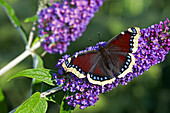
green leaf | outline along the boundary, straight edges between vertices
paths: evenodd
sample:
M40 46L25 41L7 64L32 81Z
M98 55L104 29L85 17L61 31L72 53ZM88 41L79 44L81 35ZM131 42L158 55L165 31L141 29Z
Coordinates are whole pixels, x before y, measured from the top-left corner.
M46 113L47 107L48 106L46 100L44 98L40 98L40 94L41 93L37 92L35 93L27 100L19 107L17 109L15 112L16 113Z
M34 15L34 16L26 18L24 21L25 23L37 21L38 20L38 16L36 15Z
M26 34L24 30L20 24L20 23L16 15L15 16L15 11L12 7L2 0L0 0L0 5L1 3L2 7L8 16L10 20L13 25L18 31L23 39L25 43L26 45L27 43L27 38Z
M17 77L23 76L37 79L38 80L42 81L50 85L54 86L56 84L54 84L52 79L53 73L57 73L55 71L48 69L39 68L35 69L28 69L20 72L16 74L11 77L10 77L9 81L10 80Z
M5 2L2 0L0 0L0 4L4 7L8 15L9 17L10 15L10 19L11 18L13 23L17 26L20 26L20 23L17 17L16 17L14 9Z
M5 101L5 96L4 96L2 91L0 87L0 113L8 113L8 110L7 105Z
M73 94L70 92L68 90L64 97L61 104L60 109L60 113L72 113L74 109L75 108L67 104L66 96L67 98L67 96L71 96Z

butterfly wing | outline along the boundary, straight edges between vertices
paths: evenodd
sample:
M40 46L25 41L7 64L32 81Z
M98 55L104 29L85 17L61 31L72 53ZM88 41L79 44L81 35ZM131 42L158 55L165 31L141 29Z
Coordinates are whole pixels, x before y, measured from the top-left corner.
M100 58L98 58L99 56L98 51L88 51L86 52L82 52L84 53L77 54L71 57L70 57L66 60L65 61L62 65L62 66L66 72L70 72L74 74L78 77L81 78L85 78L87 74L91 69L95 67L95 66L98 62L95 60Z
M131 27L133 28L130 28L127 30L123 32L122 32L108 41L107 45L106 43L106 48L109 48L109 51L114 52L120 52L135 53L137 51L138 47L138 39L140 36L140 28L136 27Z
M135 59L133 55L131 54L136 52L138 48L138 39L140 36L140 29L136 27L132 27L116 36L107 42L109 43L106 44L106 48L109 54L110 58L112 62L111 63L116 67L113 69L112 70L114 73L118 78L124 77L127 73L132 72L132 68L135 63Z
M80 78L85 78L86 76L90 83L95 84L97 84L103 86L106 84L112 83L116 78L116 77L120 78L125 76L127 73L132 72L132 68L135 63L135 59L133 55L130 53L134 53L137 49L138 39L140 35L140 29L138 28L131 28L126 31L116 36L110 40L108 42L103 50L99 51L89 51L74 55L74 56L68 58L62 65L62 66L66 72L70 72ZM106 50L104 54L101 52L105 51Z
M79 78L83 78L87 77L90 83L97 84L103 86L106 84L111 83L115 80L115 79L112 72L108 69L105 61L101 55L102 54L98 51L88 51L79 54L73 55L75 56L70 57L66 60L64 62L62 65L62 66L66 72L70 72L77 76Z

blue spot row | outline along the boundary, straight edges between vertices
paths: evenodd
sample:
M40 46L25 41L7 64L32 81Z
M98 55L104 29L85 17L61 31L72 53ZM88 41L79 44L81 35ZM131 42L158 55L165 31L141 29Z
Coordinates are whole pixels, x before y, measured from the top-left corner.
M90 77L94 80L101 81L110 79L107 77L100 77L96 75L90 74Z
M123 68L121 68L119 73L117 74L120 75L122 73L127 69L128 69L129 66L131 61L131 57L132 56L128 55L124 66L121 67Z
M72 64L73 65L69 64L68 60L66 60L65 63L68 68L73 67L74 68L81 73L85 75L86 75L86 72L82 71L83 70L76 65Z
M133 35L136 35L134 34L132 35L131 35L130 41L130 45L129 43L130 47L129 49L132 53L133 46L133 42L134 36ZM132 28L132 30L133 30L133 29Z

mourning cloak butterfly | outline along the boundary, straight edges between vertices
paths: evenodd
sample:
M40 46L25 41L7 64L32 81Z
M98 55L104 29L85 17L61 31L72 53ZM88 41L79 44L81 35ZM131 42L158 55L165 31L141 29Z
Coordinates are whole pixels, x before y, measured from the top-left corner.
M103 86L106 84L112 83L116 78L120 78L125 76L128 72L133 72L132 68L135 63L135 58L132 53L136 52L138 48L138 39L140 36L140 29L137 27L132 27L116 36L111 39L107 42L105 47L99 45L99 50L92 50L77 54L71 57L70 57L63 62L62 66L66 72L70 72L77 76L79 78L83 78L87 77L87 78L90 83L99 85Z

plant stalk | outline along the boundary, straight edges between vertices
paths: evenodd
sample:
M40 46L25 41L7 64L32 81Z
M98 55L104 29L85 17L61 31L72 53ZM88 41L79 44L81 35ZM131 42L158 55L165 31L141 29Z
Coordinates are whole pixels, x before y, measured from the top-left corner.
M34 50L36 50L39 46L40 48L40 42L37 42L37 43L33 45L34 46L29 49L27 49L20 55L13 60L4 67L1 69L0 70L0 76L1 76L6 72L15 66L27 57L32 54L34 54Z

